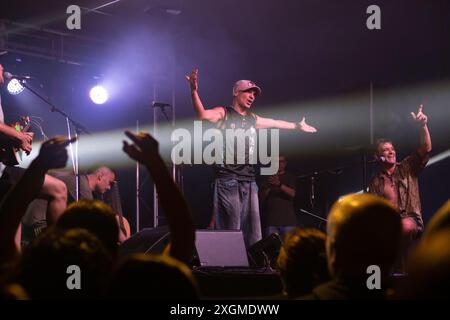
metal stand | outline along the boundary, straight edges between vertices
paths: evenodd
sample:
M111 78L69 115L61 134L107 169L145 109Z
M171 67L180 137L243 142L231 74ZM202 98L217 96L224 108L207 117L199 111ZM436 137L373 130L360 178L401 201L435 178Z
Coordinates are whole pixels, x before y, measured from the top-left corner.
M136 232L140 232L140 165L138 161L136 161ZM136 123L136 131L138 134L139 130L139 120L137 120Z
M299 209L301 212L309 215L317 219L322 221L323 222L327 222L328 220L319 216L308 211L303 209Z
M315 193L316 191L315 181L317 176L321 176L325 174L331 174L335 175L342 174L345 170L350 168L354 168L361 165L360 161L337 167L313 172L313 173L297 176L297 178L302 179L306 178L310 180L311 185L309 203L311 205L311 209L315 207L316 197ZM363 192L367 192L367 169L369 164L373 164L379 162L378 160L367 160L367 151L363 150L362 158L363 180ZM308 211L304 209L298 209L303 213L313 217L323 222L327 222L327 219Z
M170 123L171 127L175 127L175 92L173 88L171 91L171 104L168 103L156 102L157 95L156 92L156 87L154 84L153 89L153 101L151 104L153 111L153 130L152 134L154 138L158 140L158 125L161 112L166 121ZM141 180L140 171L140 166L137 162L136 167L136 232L140 232L140 216L141 212L140 207L142 204L151 213L149 202L142 201L145 199L141 199L142 187L150 177L148 176ZM153 205L152 224L152 228L157 228L159 225L159 200L157 191L155 186L153 184ZM172 165L172 176L175 181L181 181L180 172L177 172L175 165ZM136 131L139 132L139 120L136 123ZM171 119L166 109L171 108Z
M369 132L370 136L369 141L370 145L374 145L374 133L373 112L373 84L371 81L370 86L370 93L369 114ZM367 163L369 163L367 159L367 154L365 151L363 160L364 164L363 171L364 176L363 185L363 191L364 193L368 192L367 177Z
M366 193L367 191L367 166L368 162L367 157L367 152L364 152L363 155L362 159L363 163L363 193Z
M78 148L78 140L79 134L83 132L87 134L91 133L82 125L70 117L63 111L53 104L49 99L44 97L39 93L27 84L25 80L21 79L23 80L19 80L22 86L27 89L44 102L51 107L50 110L52 112L56 112L60 114L65 117L67 123L68 131L68 138L71 139L71 133L70 124L74 125L75 131L75 137L77 138L75 144L75 155L72 148L72 143L70 144L70 148L72 160L74 171L76 178L76 200L79 201L80 189L79 161Z
M158 114L157 110L159 109L164 116L167 121L171 122L171 126L174 127L175 123L174 90L172 93L172 104L162 103L156 103L155 100L152 104L153 110L153 121L154 119L153 128L153 135L156 139L157 135ZM158 194L155 186L154 185L153 201L154 199L153 206L153 226L154 228L158 227L159 223L159 203ZM176 167L173 163L172 168L172 178L177 182L177 172ZM171 108L172 112L172 119L170 120L165 108Z

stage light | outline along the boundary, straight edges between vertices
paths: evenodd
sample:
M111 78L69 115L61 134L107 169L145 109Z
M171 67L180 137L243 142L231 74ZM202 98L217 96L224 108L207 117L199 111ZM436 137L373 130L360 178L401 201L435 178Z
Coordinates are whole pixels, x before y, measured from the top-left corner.
M10 80L7 86L7 89L10 94L15 95L19 94L25 89L17 79L13 79L11 80Z
M90 90L90 97L92 101L96 104L103 104L107 101L109 96L108 93L108 92L103 86L97 85Z

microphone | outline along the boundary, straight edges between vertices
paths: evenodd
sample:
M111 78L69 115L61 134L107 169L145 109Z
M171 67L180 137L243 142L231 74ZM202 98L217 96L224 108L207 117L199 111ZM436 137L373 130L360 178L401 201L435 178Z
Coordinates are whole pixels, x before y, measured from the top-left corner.
M29 80L33 77L29 76L24 76L14 75L8 72L4 72L4 77L9 80L13 79L22 80Z
M155 108L159 108L170 107L171 105L167 103L154 101L152 103L152 107Z
M383 156L381 156L376 159L368 161L368 163L382 163L386 162L386 158Z

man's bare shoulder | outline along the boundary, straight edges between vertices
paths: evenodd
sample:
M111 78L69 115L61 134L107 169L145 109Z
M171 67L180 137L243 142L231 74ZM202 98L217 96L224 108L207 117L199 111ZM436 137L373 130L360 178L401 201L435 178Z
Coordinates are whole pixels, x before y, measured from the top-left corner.
M210 109L211 110L212 110L220 114L221 118L224 118L225 116L226 111L226 107L224 106L216 106Z

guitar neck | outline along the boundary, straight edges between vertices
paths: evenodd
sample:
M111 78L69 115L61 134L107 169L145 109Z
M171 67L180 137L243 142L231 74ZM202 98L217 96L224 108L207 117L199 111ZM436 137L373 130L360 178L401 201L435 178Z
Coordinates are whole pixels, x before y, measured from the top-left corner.
M112 188L111 193L112 207L115 212L119 215L119 228L123 231L125 232L125 227L123 221L123 216L119 191L118 185L116 181Z

